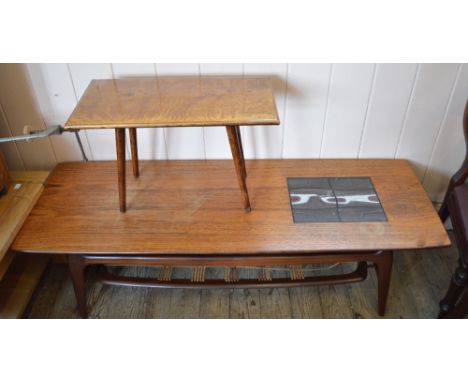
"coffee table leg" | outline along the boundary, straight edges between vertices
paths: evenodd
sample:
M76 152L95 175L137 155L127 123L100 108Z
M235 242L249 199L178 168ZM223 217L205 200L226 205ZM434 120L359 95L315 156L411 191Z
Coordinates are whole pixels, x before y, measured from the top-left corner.
M251 208L247 189L246 180L244 175L245 171L245 166L243 170L241 150L239 144L238 137L236 133L236 126L226 126L227 132L228 137L235 166L239 185L243 199L244 208L246 212L250 212Z
M383 251L382 253L375 256L373 261L375 265L377 275L378 283L378 312L382 317L385 313L386 305L388 294L391 277L392 268L393 260L393 251Z
M137 137L136 128L129 128L129 132L131 148L132 161L133 173L134 177L139 177L139 167L138 154L137 141Z
M68 260L69 268L75 293L79 313L82 318L88 318L86 300L85 275L85 263L83 257L79 255L69 255Z
M247 174L245 166L245 161L243 148L240 131L240 127L239 126L235 126L236 133L238 144L241 160L242 167L244 179L245 178L247 177Z
M125 162L125 129L121 128L115 128L116 142L117 159L118 175L118 179L119 199L120 211L125 213L126 209L126 185Z

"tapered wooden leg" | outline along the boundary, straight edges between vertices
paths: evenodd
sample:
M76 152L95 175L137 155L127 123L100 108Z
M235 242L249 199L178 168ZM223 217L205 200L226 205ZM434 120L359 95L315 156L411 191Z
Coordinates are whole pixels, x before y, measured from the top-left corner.
M246 171L244 154L241 136L240 132L240 128L239 126L235 126L236 133L238 144L241 160L243 175L245 179L247 177L247 173Z
M250 212L251 208L247 189L246 180L244 175L245 169L243 170L240 148L235 126L226 126L227 132L228 137L235 166L239 185L242 195L244 208L246 212Z
M137 141L137 137L136 128L129 128L129 132L131 148L132 164L134 177L139 177L139 165L138 154Z
M77 305L79 313L82 318L88 318L87 309L86 299L85 276L85 263L83 258L79 255L68 255L68 263L77 302Z
M376 255L373 261L375 265L377 275L378 283L378 312L382 317L385 313L386 305L388 294L391 277L392 268L393 260L393 251L384 251L380 254Z
M115 128L116 142L117 159L118 177L118 181L119 199L120 211L125 213L126 209L126 189L125 152L125 129L121 128Z

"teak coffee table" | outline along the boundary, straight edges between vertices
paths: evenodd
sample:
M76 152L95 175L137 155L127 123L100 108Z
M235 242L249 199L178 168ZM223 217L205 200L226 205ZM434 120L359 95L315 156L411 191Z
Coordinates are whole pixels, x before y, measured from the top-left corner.
M112 80L93 80L84 93L75 109L64 126L64 130L115 129L118 171L119 204L121 212L125 212L126 208L125 133L125 129L129 129L134 176L139 177L139 169L136 128L157 128L215 126L226 126L229 141L243 200L243 205L246 212L250 212L251 208L246 183L246 170L239 126L264 125L279 125L279 120L272 91L271 78L262 77L208 76L176 76L178 77L132 78Z
M368 262L375 264L378 281L378 312L384 314L392 267L393 250L448 246L450 242L443 225L410 165L405 160L255 160L245 162L249 172L249 187L253 210L252 214L245 214L237 205L238 188L231 182L232 161L141 161L142 177L128 181L128 212L122 215L115 207L113 198L117 197L115 166L113 162L65 163L57 165L46 183L44 192L24 224L11 248L19 253L46 254L64 254L68 256L71 274L81 316L86 318L85 268L92 264L111 266L141 265L162 267L160 275L156 279L124 277L113 274L102 267L100 277L103 282L118 285L187 288L217 288L284 287L363 281L367 276ZM304 270L309 264L357 262L356 271L347 274L308 276ZM234 267L261 267L258 279L238 279ZM194 267L191 279L175 279L171 278L171 267ZM225 279L208 279L205 267L228 267ZM290 270L290 277L276 278L268 270L272 267L287 266Z

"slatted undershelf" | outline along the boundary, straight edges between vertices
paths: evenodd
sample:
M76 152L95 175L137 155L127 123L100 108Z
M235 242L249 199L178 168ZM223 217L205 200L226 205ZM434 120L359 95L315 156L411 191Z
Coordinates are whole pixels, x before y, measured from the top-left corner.
M340 272L340 263L319 266L313 265L286 265L256 267L252 266L238 267L207 267L203 266L191 267L176 267L168 266L154 267L154 277L150 278L131 277L118 275L118 267L112 267L100 266L98 278L101 282L111 285L135 286L162 288L217 288L284 287L321 285L332 283L346 283L363 281L367 276L367 262L358 262L354 271L344 274Z

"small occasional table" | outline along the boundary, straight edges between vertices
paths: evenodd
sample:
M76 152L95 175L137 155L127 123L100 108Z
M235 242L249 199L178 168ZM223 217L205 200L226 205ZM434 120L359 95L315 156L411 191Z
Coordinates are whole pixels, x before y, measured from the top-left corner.
M123 214L116 209L113 201L116 196L114 162L62 163L51 174L41 197L26 221L12 246L13 250L38 256L49 254L64 254L68 256L70 270L81 315L86 318L85 269L88 265L121 266L161 266L161 273L154 279L124 277L105 271L101 276L101 282L115 285L187 288L234 288L307 286L361 281L367 277L368 263L374 264L378 282L378 312L384 315L392 268L393 250L448 246L450 242L443 225L410 165L405 160L259 160L247 161L252 202L255 208L253 213L247 215L239 208L236 197L238 190L231 180L232 161L143 161L141 165L147 176L128 180L129 200L133 207ZM313 276L307 273L310 264L357 263L356 270L350 273ZM192 277L184 280L171 277L171 267L193 267ZM234 267L252 267L259 270L258 279L237 277ZM210 267L225 267L229 272L224 279L212 279ZM277 278L273 271L278 266L290 269L290 277Z
M139 170L136 128L159 128L217 126L225 126L227 131L245 211L250 213L251 207L246 182L246 170L239 126L266 125L279 125L279 120L272 90L271 79L263 77L209 76L180 76L176 77L135 78L108 80L93 80L90 84L63 128L72 131L94 129L115 129L118 172L119 203L121 212L126 212L125 130L129 129L134 177L139 177Z

